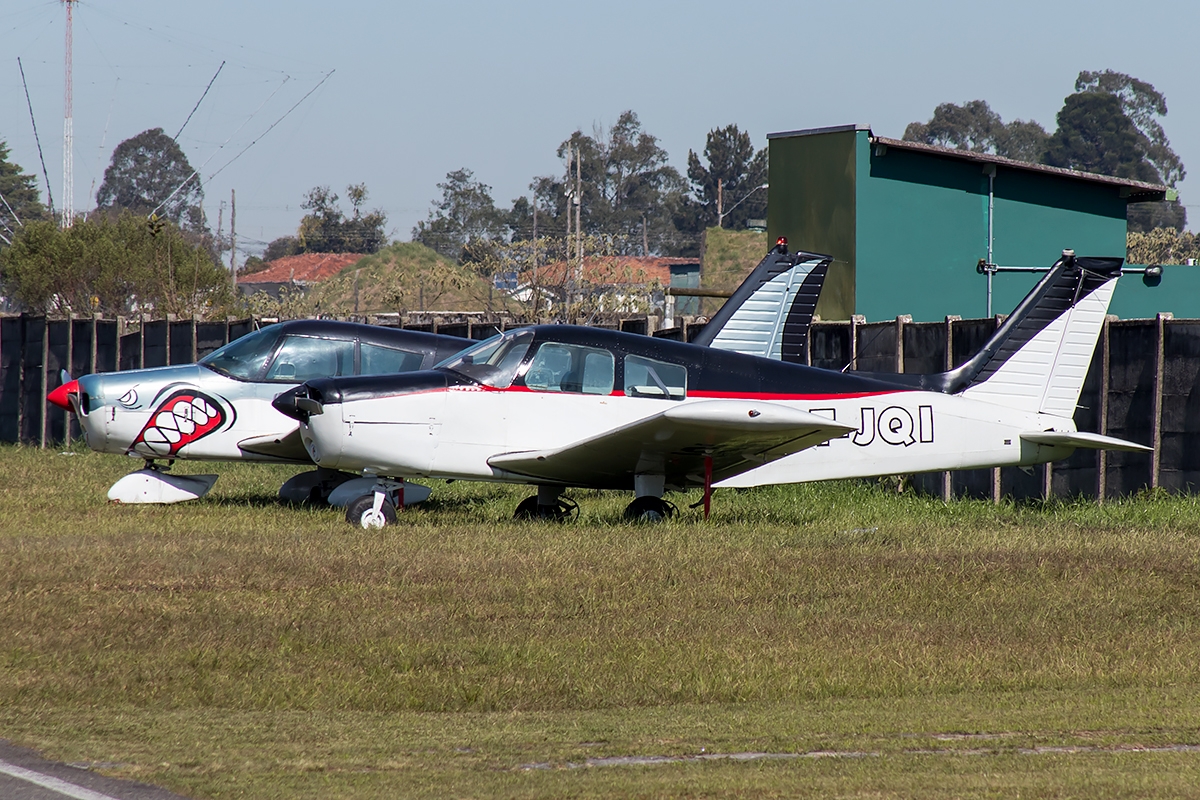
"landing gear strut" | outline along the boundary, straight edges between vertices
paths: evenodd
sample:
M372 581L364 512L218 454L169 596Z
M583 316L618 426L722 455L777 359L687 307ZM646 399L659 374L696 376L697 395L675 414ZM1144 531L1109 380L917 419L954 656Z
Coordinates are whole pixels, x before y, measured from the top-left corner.
M375 482L372 493L361 495L346 505L346 519L348 523L359 526L364 529L380 529L397 522L397 509L404 509L405 482L392 480L380 477Z

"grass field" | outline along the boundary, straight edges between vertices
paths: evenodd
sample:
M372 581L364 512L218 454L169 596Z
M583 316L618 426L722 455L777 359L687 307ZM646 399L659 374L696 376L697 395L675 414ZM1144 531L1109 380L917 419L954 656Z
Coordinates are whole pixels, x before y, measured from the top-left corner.
M622 524L625 497L577 491L582 517L569 525L513 523L508 518L524 490L483 485L435 484L434 498L382 532L349 528L336 511L282 507L273 494L292 469L214 464L222 477L208 499L165 508L106 505L107 486L138 464L116 457L0 446L5 486L0 506L0 736L44 753L205 798L380 798L422 796L1200 797L1200 502L1153 495L1098 507L1084 502L1023 505L939 501L852 483L718 492L709 523L694 510L663 526Z

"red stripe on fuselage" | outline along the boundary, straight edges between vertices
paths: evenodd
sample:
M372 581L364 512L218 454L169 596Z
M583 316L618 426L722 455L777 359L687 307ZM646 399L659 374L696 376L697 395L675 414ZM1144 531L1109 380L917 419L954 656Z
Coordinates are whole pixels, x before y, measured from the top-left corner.
M786 393L764 392L726 392L699 390L688 392L688 397L716 399L788 400L817 401L855 399L905 393L916 390L900 389L884 391L836 393Z
M689 391L687 396L693 398L718 399L781 400L818 401L855 399L905 393L919 390L911 389L898 389L883 391L836 393L789 393L767 392L729 392L702 390ZM492 387L482 387L483 391L523 393L587 395L589 393L569 392L553 392L515 385L504 389L499 389ZM606 396L625 397L624 392L615 390Z
M691 398L802 401L844 400L883 396L920 391L915 389L897 389L884 391L836 393L789 393L767 392L729 392L702 390L690 391L686 396ZM554 392L515 385L504 388L498 388L484 385L466 386L455 386L406 392L376 398L408 396L420 394L447 392L477 393L486 392L528 393L553 395L626 397L624 392L615 390L606 395L576 392Z

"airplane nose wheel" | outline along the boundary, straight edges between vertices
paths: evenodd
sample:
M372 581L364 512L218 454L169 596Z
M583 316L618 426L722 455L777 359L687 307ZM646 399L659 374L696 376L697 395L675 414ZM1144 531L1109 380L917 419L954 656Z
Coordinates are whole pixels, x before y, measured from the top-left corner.
M625 520L636 522L658 522L668 520L676 513L677 509L673 504L660 497L650 496L638 497L627 506L624 513Z
M387 498L381 496L377 505L377 494L368 494L360 497L346 506L346 521L353 525L358 525L367 530L384 528L397 522L397 513L395 505Z

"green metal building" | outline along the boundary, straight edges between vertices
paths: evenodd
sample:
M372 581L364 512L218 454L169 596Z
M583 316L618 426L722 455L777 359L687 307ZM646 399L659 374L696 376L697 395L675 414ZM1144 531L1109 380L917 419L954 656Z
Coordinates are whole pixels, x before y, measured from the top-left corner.
M1049 267L1066 247L1086 256L1125 256L1127 204L1173 198L1173 190L1152 184L1020 162L999 157L875 136L867 126L850 125L769 134L768 229L771 239L786 235L792 248L834 255L817 313L830 321L860 314L873 321L909 314L916 321L935 321L954 314L965 318L987 316L988 278L977 270L980 260L1003 267ZM1110 312L1125 318L1152 317L1159 312L1171 312L1177 317L1200 317L1200 267L1166 267L1159 283L1132 273L1121 278ZM1010 312L1036 281L1038 275L1002 272L993 276L992 312Z

